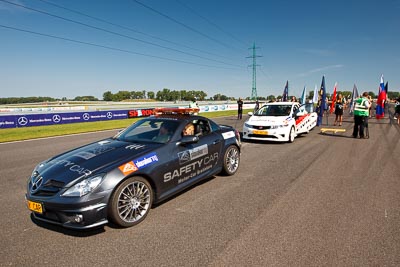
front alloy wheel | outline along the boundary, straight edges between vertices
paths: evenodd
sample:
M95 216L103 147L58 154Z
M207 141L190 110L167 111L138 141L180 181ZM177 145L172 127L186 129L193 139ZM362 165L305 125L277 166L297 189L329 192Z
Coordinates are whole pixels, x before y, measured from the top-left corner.
M289 141L289 143L293 143L295 138L295 129L293 125L290 130L289 137L288 143Z
M230 176L231 175L235 174L238 169L240 160L240 154L239 150L236 146L232 145L230 146L229 146L225 152L224 156L223 169L223 173Z
M130 227L139 223L145 219L151 207L153 194L150 184L143 177L133 177L129 178L119 185L113 194L110 201L110 217L113 222L122 227Z

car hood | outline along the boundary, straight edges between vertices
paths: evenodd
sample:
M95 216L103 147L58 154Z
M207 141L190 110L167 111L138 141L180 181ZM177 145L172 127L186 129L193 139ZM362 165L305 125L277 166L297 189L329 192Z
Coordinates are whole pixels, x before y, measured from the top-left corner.
M54 157L43 163L39 164L35 170L43 177L44 181L49 180L54 180L66 184L78 178L90 176L92 174L101 172L109 166L116 166L127 162L149 152L162 145L163 144L153 144L133 143L110 139L99 141L67 152Z
M281 124L286 121L287 122L293 119L292 118L291 116L252 116L247 122L248 124L255 125L265 126L266 125L276 125Z

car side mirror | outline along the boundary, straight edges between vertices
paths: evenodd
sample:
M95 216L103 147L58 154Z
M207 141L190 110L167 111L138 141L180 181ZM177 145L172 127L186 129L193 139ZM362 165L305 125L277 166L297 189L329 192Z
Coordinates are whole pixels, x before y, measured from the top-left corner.
M248 112L249 117L250 116L254 115L253 112Z
M187 136L183 136L179 142L178 141L177 145L184 145L188 144L197 143L199 141L199 137L194 135L189 135Z

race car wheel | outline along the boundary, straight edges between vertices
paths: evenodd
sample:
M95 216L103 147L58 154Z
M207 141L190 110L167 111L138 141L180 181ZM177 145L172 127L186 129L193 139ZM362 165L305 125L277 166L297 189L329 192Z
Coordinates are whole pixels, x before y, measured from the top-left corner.
M223 173L230 176L231 175L235 174L238 169L240 160L240 154L239 150L236 146L232 145L233 146L229 146L225 152L224 156L223 169Z
M289 143L293 143L295 138L295 128L292 126L289 133L289 137L288 141Z
M127 179L119 185L111 197L109 208L110 219L116 224L122 227L131 227L143 221L147 215L152 205L153 191L147 180L141 177L132 177Z

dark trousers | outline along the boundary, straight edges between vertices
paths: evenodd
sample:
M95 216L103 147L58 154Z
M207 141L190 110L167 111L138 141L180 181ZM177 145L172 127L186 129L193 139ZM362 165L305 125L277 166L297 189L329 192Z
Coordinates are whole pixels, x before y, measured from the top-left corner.
M242 119L242 110L240 107L238 110L238 119Z
M362 116L354 116L354 122L353 137L355 137L355 139L358 135L359 133L360 138L363 138L364 136L364 128L367 127L368 119L368 117Z

